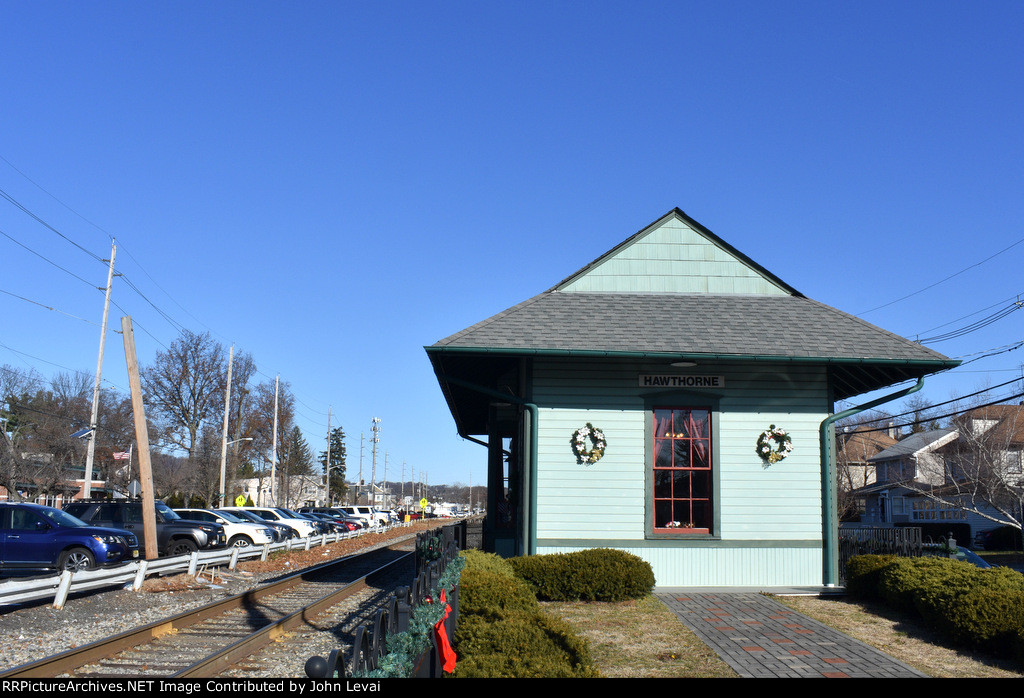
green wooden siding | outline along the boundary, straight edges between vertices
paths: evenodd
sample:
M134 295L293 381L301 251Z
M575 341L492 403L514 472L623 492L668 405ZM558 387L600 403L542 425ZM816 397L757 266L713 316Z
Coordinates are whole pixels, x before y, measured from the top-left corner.
M818 429L828 410L826 373L820 368L788 366L774 370L762 364L705 366L686 370L651 364L552 359L534 362L533 401L540 407L537 479L537 525L538 551L602 545L639 549L654 566L659 585L748 584L763 577L773 584L821 584L821 494ZM715 505L717 526L712 540L650 534L648 408L652 401L667 406L701 406L702 391L676 392L638 387L639 374L721 375L726 387L719 391L712 440L717 459ZM577 465L569 444L572 433L589 421L604 432L608 445L604 458L594 465ZM766 469L753 449L759 434L772 423L790 432L795 448L788 458Z
M768 546L753 541L746 545L706 547L652 547L619 542L594 540L578 545L565 542L538 546L537 554L561 553L595 547L614 547L631 553L649 562L655 571L657 587L720 587L739 586L768 587L801 586L816 587L821 585L822 573L822 555L820 547Z
M783 294L788 293L755 269L747 265L678 218L670 217L585 273L562 286L559 290L567 292L682 293L700 293Z

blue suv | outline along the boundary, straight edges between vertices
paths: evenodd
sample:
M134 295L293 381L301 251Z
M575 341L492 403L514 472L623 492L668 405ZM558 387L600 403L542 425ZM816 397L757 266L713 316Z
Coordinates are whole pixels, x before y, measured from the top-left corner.
M77 571L129 561L139 558L139 545L137 537L127 530L93 527L59 509L30 503L0 503L0 572L13 569L51 569Z

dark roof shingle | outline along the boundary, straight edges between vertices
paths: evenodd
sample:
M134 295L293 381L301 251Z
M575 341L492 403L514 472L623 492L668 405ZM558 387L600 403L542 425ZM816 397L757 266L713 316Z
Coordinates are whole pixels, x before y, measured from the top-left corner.
M549 290L436 343L434 348L457 347L488 349L550 350L570 352L659 353L746 357L857 359L897 361L949 361L943 355L828 306L801 296L763 296L684 294L565 293Z

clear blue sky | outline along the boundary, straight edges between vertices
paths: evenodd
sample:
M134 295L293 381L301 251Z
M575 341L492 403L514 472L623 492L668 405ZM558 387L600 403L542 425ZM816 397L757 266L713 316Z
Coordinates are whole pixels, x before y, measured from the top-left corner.
M431 483L484 481L484 450L459 439L422 347L544 290L676 206L803 293L906 336L958 328L996 312L1024 289L1024 120L1024 4L1017 2L334 2L5 2L0 10L0 191L97 257L109 257L111 235L118 241L118 267L142 293L116 281L112 324L131 314L143 365L178 334L173 321L252 354L264 379L280 374L299 398L299 422L314 449L322 449L328 410L349 435L349 473L358 473L360 436L378 416L391 477L425 470ZM106 267L6 200L0 201L0 362L41 371L95 370ZM1014 377L1024 351L999 354L929 382L923 395L934 402ZM933 348L957 358L1024 340L1021 312ZM111 335L104 379L127 392L121 336ZM51 312L9 294L57 308Z

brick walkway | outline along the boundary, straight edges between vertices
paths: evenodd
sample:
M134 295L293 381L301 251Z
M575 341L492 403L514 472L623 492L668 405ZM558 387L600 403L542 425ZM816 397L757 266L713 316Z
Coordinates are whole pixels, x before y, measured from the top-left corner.
M756 593L712 593L660 592L656 594L692 630L742 677L863 678L926 677L926 675L867 645L788 608L764 595Z

